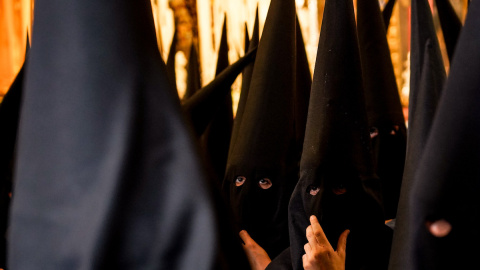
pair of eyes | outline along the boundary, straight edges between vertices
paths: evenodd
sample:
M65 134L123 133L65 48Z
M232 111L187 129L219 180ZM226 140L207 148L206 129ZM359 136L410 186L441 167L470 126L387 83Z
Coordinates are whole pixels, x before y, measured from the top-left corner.
M333 188L332 187L332 192L336 195L341 195L346 193L347 191L346 187L343 185L338 185L337 187ZM307 191L310 195L314 196L318 194L320 190L320 187L312 185L310 185L307 190Z
M272 184L271 180L268 178L263 178L258 181L258 186L263 189L267 189L271 188ZM245 183L246 179L246 177L242 176L238 176L235 181L235 185L238 187L243 185Z
M372 139L376 137L377 135L378 137L379 131L376 127L372 127L370 130L370 136ZM397 135L395 134L399 131L399 127L398 125L394 125L392 129L390 130L389 134L392 135Z

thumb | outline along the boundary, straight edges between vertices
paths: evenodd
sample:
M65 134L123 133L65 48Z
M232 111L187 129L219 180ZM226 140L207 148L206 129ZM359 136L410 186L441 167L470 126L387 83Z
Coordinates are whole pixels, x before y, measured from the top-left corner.
M346 256L346 252L347 238L350 232L350 230L345 230L340 236L338 241L337 248L337 254L339 254L344 260Z

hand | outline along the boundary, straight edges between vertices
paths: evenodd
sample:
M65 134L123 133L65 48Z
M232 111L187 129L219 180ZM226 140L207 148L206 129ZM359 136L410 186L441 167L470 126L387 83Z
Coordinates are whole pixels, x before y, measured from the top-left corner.
M263 270L267 267L271 260L269 256L264 249L255 242L245 230L241 230L239 234L243 242L244 242L243 247L252 270Z
M311 225L307 227L306 234L308 242L304 247L306 254L304 254L302 258L304 270L345 270L346 246L347 237L350 231L346 230L340 235L337 246L337 251L334 251L320 225L316 217L312 215L310 218Z

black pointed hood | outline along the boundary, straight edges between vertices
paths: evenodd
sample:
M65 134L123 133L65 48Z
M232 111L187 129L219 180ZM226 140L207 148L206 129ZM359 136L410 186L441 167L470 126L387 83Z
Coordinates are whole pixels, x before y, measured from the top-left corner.
M249 35L248 30L247 23L245 23L244 32L244 52L246 53L248 51L250 39L249 40Z
M254 65L253 61L243 70L242 75L242 83L240 95L234 122L229 152L229 157L234 148L235 142L240 130L241 123L245 109L245 107L247 100ZM253 50L253 49L257 48L259 41L259 28L258 7L257 7L255 19L254 27L248 49L246 49L246 53Z
M382 12L383 20L385 27L386 30L388 30L389 25L393 11L394 5L395 7L396 0L389 0L385 6Z
M439 17L444 38L445 43L447 50L447 52L450 62L453 60L453 56L458 37L462 28L462 24L451 4L449 0L435 0Z
M192 43L190 50L189 61L188 59L187 70L187 75L186 90L184 95L182 99L183 101L187 100L195 94L201 87L201 78L200 74L199 63L196 49L194 45L194 43Z
M299 23L298 16L296 16L296 86L294 94L295 96L295 123L297 147L298 160L300 160L303 147L308 111L310 92L312 81L310 70L301 28Z
M364 84L368 124L372 143L375 165L375 170L381 181L385 219L395 219L404 167L406 149L406 132L405 121L398 91L389 48L379 6L377 0L357 0L357 28Z
M353 5L352 0L327 0L326 2L312 86L304 144L300 168L300 179L292 195L289 206L289 226L292 260L294 269L302 269L302 257L306 241L305 230L309 224L309 218L312 214L317 216L330 243L335 247L340 233L347 229L351 230L348 241L346 269L377 269L382 262L379 255L384 251L381 245L384 220L381 207L376 197L379 184L374 174L363 92L361 67L358 46Z
M2 169L0 169L0 174L4 174L5 170L10 167L12 162L16 141L17 133L19 122L22 96L24 84L25 68L30 48L29 39L27 34L25 54L25 60L5 96L0 104L0 125L2 132L0 132L0 162ZM1 177L2 181L6 178Z
M8 238L6 236L8 226L10 202L11 201L10 194L12 192L14 159L18 128L21 102L25 64L23 64L13 83L0 104L0 124L1 128L0 137L0 219L0 268L6 268L7 242Z
M205 152L207 161L211 166L214 178L221 187L221 185L225 172L233 124L233 114L231 88L230 91L227 90L222 101L220 101L219 107L212 120L206 130L202 138L202 145ZM229 49L227 39L227 17L225 16L223 27L218 54L218 57L216 71L216 75L220 74L229 65L228 54ZM208 106L215 106L215 104L211 104Z
M228 55L229 49L227 37L227 15L225 14L224 20L222 28L222 32L218 51L217 63L215 75L217 76L219 74L226 68L229 66L229 62Z
M480 147L478 136L480 129L480 108L477 103L480 98L480 78L478 74L480 67L480 2L472 1L466 20L465 25L459 38L456 51L445 88L439 103L428 139L415 178L410 204L409 220L413 224L412 235L413 242L411 248L413 252L411 269L470 269L478 263L479 246L471 244L480 241L477 225L480 221L479 211L480 207L478 196L480 189ZM428 225L441 220L448 222L451 226L451 230L439 237L433 236L428 229Z
M412 269L411 244L413 240L408 213L413 210L409 208L410 195L413 184L413 177L418 167L430 129L446 76L443 62L433 22L430 6L426 0L414 0L412 4L411 14L412 19L410 65L411 72L410 79L409 110L407 150L404 173L399 202L391 255L389 269Z
M169 51L169 52L166 64L166 68L168 76L174 90L177 91L176 77L175 64L176 49L177 39L177 30L175 27L174 33Z
M2 235L0 238L0 267L5 269L7 267L6 262L6 257L7 239L6 234L8 230L8 221L10 202L10 193L12 192L13 176L13 170L15 163L15 152L20 114L25 72L25 68L30 47L28 33L27 35L25 56L25 60L21 68L0 104L0 125L1 129L0 136L0 234Z
M181 116L177 94L171 88L157 45L150 1L103 1L95 0L73 1L45 1L35 3L35 30L27 67L19 131L15 186L9 235L9 267L13 269L76 269L214 269L219 239L213 201L192 140Z
M222 103L225 97L231 90L231 86L237 77L247 65L255 60L256 52L256 48L228 67L215 77L215 79L196 93L182 104L183 111L185 112L187 118L192 124L195 134L199 137L203 134L208 125L211 121Z
M295 138L294 119L295 57L295 0L272 0L268 12L254 67L247 100L238 136L228 161L224 185L224 189L228 192L233 210L236 214L241 228L246 229L255 241L265 249L272 258L288 246L287 215L287 206L290 195L297 180L297 162L293 154Z
M22 94L25 69L25 62L21 68L5 96L0 104L0 120L2 133L0 131L0 155L1 167L0 174L3 176L6 170L10 167L13 157L16 139L19 120L21 100ZM1 177L3 183L6 178Z

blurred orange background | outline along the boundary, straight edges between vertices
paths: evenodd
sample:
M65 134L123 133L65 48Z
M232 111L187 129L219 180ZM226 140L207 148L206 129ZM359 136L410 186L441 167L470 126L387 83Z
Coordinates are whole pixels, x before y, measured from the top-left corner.
M31 0L1 0L0 3L0 82L0 100L2 99L23 63L25 55L27 32L30 32L32 19L33 1Z

